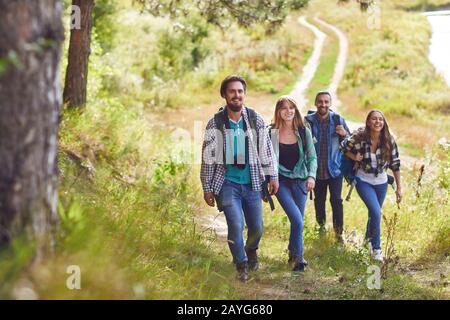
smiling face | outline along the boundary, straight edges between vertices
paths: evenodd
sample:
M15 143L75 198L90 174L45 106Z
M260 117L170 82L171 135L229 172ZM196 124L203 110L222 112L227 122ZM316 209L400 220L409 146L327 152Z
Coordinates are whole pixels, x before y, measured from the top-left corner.
M282 120L288 122L293 120L295 116L296 110L295 106L287 101L283 101L282 105L279 110L279 114Z
M384 119L383 115L379 112L377 111L375 111L371 113L368 118L366 124L370 129L372 131L376 132L380 132L383 130L384 124Z
M321 116L324 117L328 114L330 106L331 106L331 99L330 95L326 94L321 94L317 96L315 101L315 105L317 109L317 113Z
M237 112L241 111L242 108L244 103L245 93L244 87L242 83L238 81L234 81L229 83L228 84L225 91L224 97L226 101L227 105L232 111Z

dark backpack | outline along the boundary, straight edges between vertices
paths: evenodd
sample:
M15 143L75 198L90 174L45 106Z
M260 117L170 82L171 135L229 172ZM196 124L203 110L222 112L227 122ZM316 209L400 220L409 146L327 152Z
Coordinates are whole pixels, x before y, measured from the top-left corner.
M220 107L218 112L214 115L215 127L222 132L222 137L225 138L225 131L226 127L225 122L224 107ZM255 110L250 108L246 107L247 111L247 114L250 126L252 130L256 131L257 135L257 149L259 155L259 133L257 129L257 115ZM226 163L225 158L225 151L224 149L223 156L223 163Z

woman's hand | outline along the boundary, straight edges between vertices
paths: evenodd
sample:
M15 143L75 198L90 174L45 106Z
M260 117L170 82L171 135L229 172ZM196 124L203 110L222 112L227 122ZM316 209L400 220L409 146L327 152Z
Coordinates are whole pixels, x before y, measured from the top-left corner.
M402 199L402 193L401 188L397 188L395 192L396 196L396 200L397 204L401 204L400 203Z
M308 177L306 181L306 189L308 193L312 190L313 190L315 186L315 182L314 178L310 177Z
M359 162L363 160L363 155L358 152L355 156L353 153L353 160Z

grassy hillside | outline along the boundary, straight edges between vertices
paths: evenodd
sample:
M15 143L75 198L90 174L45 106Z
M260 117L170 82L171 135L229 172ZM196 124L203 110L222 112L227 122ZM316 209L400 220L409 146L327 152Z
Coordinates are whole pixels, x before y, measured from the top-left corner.
M426 1L398 1L380 2L374 10L363 13L352 3L344 5L331 4L323 0L312 1L307 12L318 15L323 19L339 27L349 37L349 55L344 77L339 92L347 118L360 121L364 118L369 109L378 108L385 112L403 147L413 154L423 156L427 146L443 137L449 137L448 118L450 103L450 92L447 85L428 60L428 49L431 29L426 17L415 11L406 10ZM446 1L427 2L431 4L442 4ZM322 10L326 2L328 10Z

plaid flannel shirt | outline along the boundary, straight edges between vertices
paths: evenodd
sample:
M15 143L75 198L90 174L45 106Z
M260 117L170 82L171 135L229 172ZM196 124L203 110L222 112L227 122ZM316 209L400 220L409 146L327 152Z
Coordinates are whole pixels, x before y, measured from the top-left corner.
M344 154L349 151L356 155L358 152L363 155L363 160L357 163L357 167L363 170L367 173L374 173L376 176L384 171L389 168L393 171L398 171L400 168L400 162L398 148L394 138L391 140L393 148L392 149L392 162L386 162L382 159L381 148L381 144L378 145L375 153L377 162L377 168L372 168L370 155L371 151L371 141L361 140L363 141L357 141L360 139L356 139L356 134L352 134L341 142L341 149Z
M256 143L257 137L256 133L252 132L247 113L246 107L244 107L242 115L248 129L247 133L249 141L249 161L252 191L261 191L266 176L270 176L270 180L278 180L278 175L277 160L264 121L261 116L257 113L256 124L256 128L259 134L259 156ZM207 124L202 147L202 159L200 177L204 192L212 192L217 195L219 194L225 178L226 166L223 162L223 154L226 149L226 139L222 135L222 131L217 129L214 118L214 116ZM227 134L227 129L224 133Z

